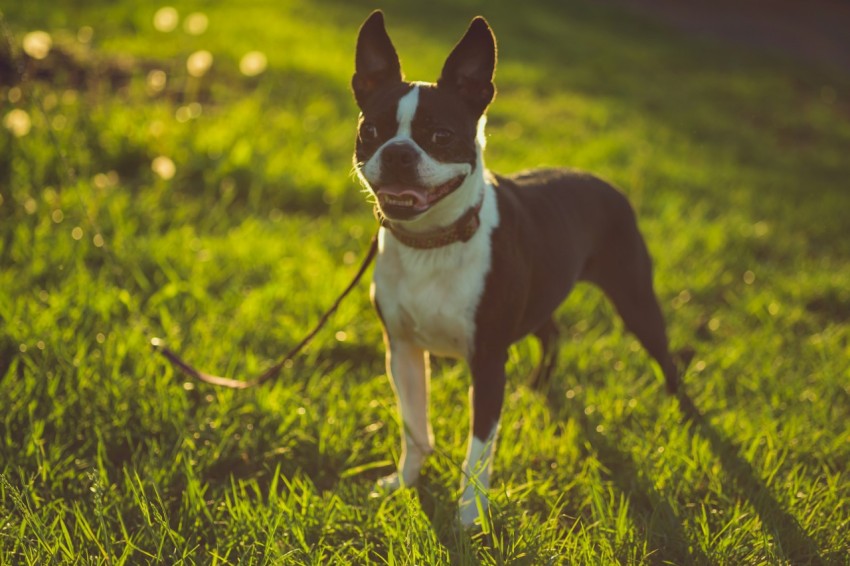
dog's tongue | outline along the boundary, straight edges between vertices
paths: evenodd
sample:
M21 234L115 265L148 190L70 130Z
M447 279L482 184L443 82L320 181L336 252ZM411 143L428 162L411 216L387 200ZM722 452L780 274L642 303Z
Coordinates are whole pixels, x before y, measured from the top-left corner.
M423 209L429 206L428 198L424 191L405 185L386 185L381 187L377 192L378 198L385 203L390 204L405 202L407 206L417 209ZM412 199L413 203L408 203L408 199Z

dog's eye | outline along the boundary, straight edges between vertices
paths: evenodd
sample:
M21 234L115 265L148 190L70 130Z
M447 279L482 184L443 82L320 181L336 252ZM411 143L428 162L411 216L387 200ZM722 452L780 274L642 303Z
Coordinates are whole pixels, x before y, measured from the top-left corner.
M453 131L443 128L432 131L431 142L435 145L440 146L444 146L449 144L453 139L454 135Z
M377 129L375 125L369 122L364 122L360 128L360 136L361 140L365 142L374 141L378 137L378 133Z

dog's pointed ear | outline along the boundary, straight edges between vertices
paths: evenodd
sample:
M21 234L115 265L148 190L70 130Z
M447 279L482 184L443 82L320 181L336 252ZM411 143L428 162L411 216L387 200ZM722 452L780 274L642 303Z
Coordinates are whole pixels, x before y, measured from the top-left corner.
M483 113L496 94L493 82L497 52L494 34L484 18L479 16L472 20L465 34L451 52L444 65L438 85L456 89L475 112Z
M399 59L385 28L383 13L379 10L375 10L366 20L360 28L356 49L355 72L352 79L352 86L357 103L362 108L367 98L380 87L391 82L401 82L402 76Z

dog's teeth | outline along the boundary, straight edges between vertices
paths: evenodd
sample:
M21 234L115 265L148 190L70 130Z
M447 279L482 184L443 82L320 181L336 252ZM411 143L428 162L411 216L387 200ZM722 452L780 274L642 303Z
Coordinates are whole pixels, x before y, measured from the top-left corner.
M411 206L415 203L413 197L407 196L401 196L385 195L383 199L386 204L406 206Z

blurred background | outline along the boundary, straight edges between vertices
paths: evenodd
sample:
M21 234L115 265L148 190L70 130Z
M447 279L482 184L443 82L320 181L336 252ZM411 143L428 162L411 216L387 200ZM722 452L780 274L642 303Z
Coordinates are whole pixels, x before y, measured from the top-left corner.
M637 181L637 192L648 180L656 191L695 192L712 201L757 208L756 214L776 213L781 204L725 176L722 169L731 161L777 177L783 198L803 207L801 222L812 226L823 210L808 201L812 184L825 193L839 181L840 140L813 133L811 125L827 119L847 102L840 95L850 68L850 49L844 33L850 21L847 3L836 0L719 2L609 1L598 3L528 2L519 10L509 3L453 2L424 5L390 2L383 6L408 75L420 80L436 77L446 51L473 15L485 12L501 41L498 80L500 99L490 114L494 136L488 158L496 170L565 163L612 172L618 182L646 160L663 144L701 146L701 154L682 158L714 161L711 180L697 180L705 166ZM4 186L14 185L12 143L24 150L38 135L19 136L28 121L45 119L24 106L19 81L54 90L45 98L61 141L67 145L80 174L89 178L102 173L134 186L164 180L180 195L192 194L208 213L223 202L262 204L266 214L294 207L315 211L359 206L360 199L339 168L347 167L355 109L348 90L355 32L372 3L353 2L145 5L126 3L64 5L35 1L5 6L5 21L17 45L15 56L4 41L0 66L4 81L4 141ZM775 155L789 153L806 168L808 179L789 179ZM56 167L44 166L45 184L56 185ZM81 112L92 123L90 128L77 121ZM837 203L827 194L829 210Z

